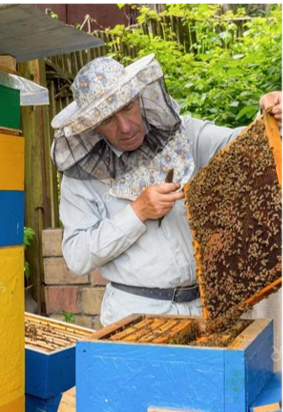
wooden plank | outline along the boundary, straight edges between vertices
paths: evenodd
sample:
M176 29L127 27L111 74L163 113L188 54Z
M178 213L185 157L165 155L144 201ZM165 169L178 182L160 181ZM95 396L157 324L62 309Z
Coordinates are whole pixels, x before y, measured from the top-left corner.
M281 406L279 402L277 402L272 404L261 406L254 407L249 411L252 412L278 412L282 411Z
M30 283L37 285L37 293L38 313L40 313L42 307L41 302L44 298L43 271L41 257L41 234L42 228L52 227L51 215L50 190L50 179L52 175L53 164L50 161L50 143L48 139L49 131L48 125L50 121L48 114L49 109L47 105L43 106L21 106L23 132L26 139L25 156L25 191L27 200L25 211L25 225L34 229L36 233L32 248L27 248L26 257L30 265ZM41 59L18 64L20 75L26 78L33 76L34 82L46 88L45 62Z
M1 134L10 135L18 136L21 135L22 131L19 129L15 129L4 127L0 127L0 132Z
M3 127L19 130L21 125L20 116L20 92L18 89L14 89L1 85L0 86L0 126Z
M112 334L117 332L120 330L122 330L128 326L133 322L137 322L142 319L143 319L143 315L131 315L121 320L110 325L105 327L98 331L93 333L92 335L87 338L87 340L88 340L109 339Z
M1 196L0 209L1 222L0 239L0 246L9 246L22 245L24 236L24 191L5 191L0 191Z
M250 326L247 327L244 331L239 334L233 342L229 346L229 348L235 349L239 349L243 350L255 340L257 336L261 334L264 329L270 324L270 320L268 319L257 319L252 322Z
M0 297L1 301L0 334L1 338L0 351L1 366L0 369L0 410L3 405L13 404L14 401L24 395L24 327L24 304L23 271L24 253L23 246L11 247L0 248ZM12 408L7 410L18 410Z
M75 347L74 346L57 351L53 353L48 353L32 349L33 348L26 347L25 351L26 365L26 377L25 381L26 385L26 393L44 399L50 398L59 394L75 386Z
M7 55L3 55L1 56L0 57L0 71L4 71L5 72L14 74L18 74L16 70L16 60L14 57Z
M25 410L25 396L23 395L17 399L2 406L0 402L0 412L24 412Z
M188 348L184 346L155 345L109 342L102 341L90 342L81 341L76 344L76 386L77 410L86 412L101 411L105 408L105 398L109 406L114 404L115 412L147 411L149 405L163 405L170 409L196 410L203 411L224 412L222 402L224 398L223 361L223 351L218 349L210 349ZM119 382L119 390L112 390L116 387ZM172 396L172 388L174 388L174 396ZM232 412L240 412L238 408Z
M0 171L0 190L9 190L24 191L24 148L25 142L23 137L14 136L10 135L0 134L0 162L1 166Z
M225 410L229 411L233 411L236 404L239 411L247 410L247 405L251 406L262 390L272 377L273 369L273 362L272 358L273 346L273 334L272 321L265 319L255 321L236 338L236 343L234 343L224 352L225 366Z
M74 387L64 393L63 394L61 401L58 408L58 412L76 412L76 388Z

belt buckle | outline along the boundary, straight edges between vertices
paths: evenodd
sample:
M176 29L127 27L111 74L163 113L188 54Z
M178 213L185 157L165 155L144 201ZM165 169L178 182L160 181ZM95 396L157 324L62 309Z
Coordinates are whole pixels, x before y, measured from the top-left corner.
M175 287L177 288L174 288L173 294L172 296L171 303L174 302L179 303L174 299L177 298L178 290L179 292L180 287Z

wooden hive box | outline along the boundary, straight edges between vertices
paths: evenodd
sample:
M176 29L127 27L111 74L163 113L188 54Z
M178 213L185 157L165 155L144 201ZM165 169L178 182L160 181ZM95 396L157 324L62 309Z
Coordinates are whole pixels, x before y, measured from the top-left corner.
M196 342L201 334L202 318L174 316L133 315L95 333L85 341L76 342L76 382L77 412L90 412L94 411L107 412L166 412L170 411L241 412L247 411L271 377L273 372L272 350L273 336L272 320L237 321L238 335L229 334L217 336L218 342L210 340L210 346L201 346L202 342ZM222 341L226 341L227 347L213 346Z
M46 400L57 396L75 385L75 345L77 341L90 335L95 331L85 328L40 316L27 313L25 315L25 351L26 369L25 374L26 390L26 394L38 398Z

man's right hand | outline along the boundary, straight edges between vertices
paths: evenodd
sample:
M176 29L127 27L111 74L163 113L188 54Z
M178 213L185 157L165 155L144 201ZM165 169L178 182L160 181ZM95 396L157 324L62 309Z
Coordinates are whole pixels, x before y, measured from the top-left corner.
M158 219L169 213L176 201L184 198L184 191L175 192L180 188L180 183L162 183L147 187L139 196L136 200L131 203L132 208L140 220L144 222L149 219L154 220Z

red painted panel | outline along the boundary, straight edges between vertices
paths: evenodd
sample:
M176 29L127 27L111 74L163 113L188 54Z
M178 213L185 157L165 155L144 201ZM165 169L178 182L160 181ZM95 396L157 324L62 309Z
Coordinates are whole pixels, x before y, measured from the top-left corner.
M124 9L120 10L116 4L29 4L45 13L46 8L51 10L58 15L59 20L71 25L81 24L85 21L85 16L88 15L95 21L91 22L91 31L95 30L108 28L112 28L117 24L123 24L128 25L128 18L130 19L130 24L135 23L135 17L136 13L135 11L129 12L129 7L126 5L126 13L129 18L126 17ZM85 25L83 30L87 31L88 29L87 25Z

